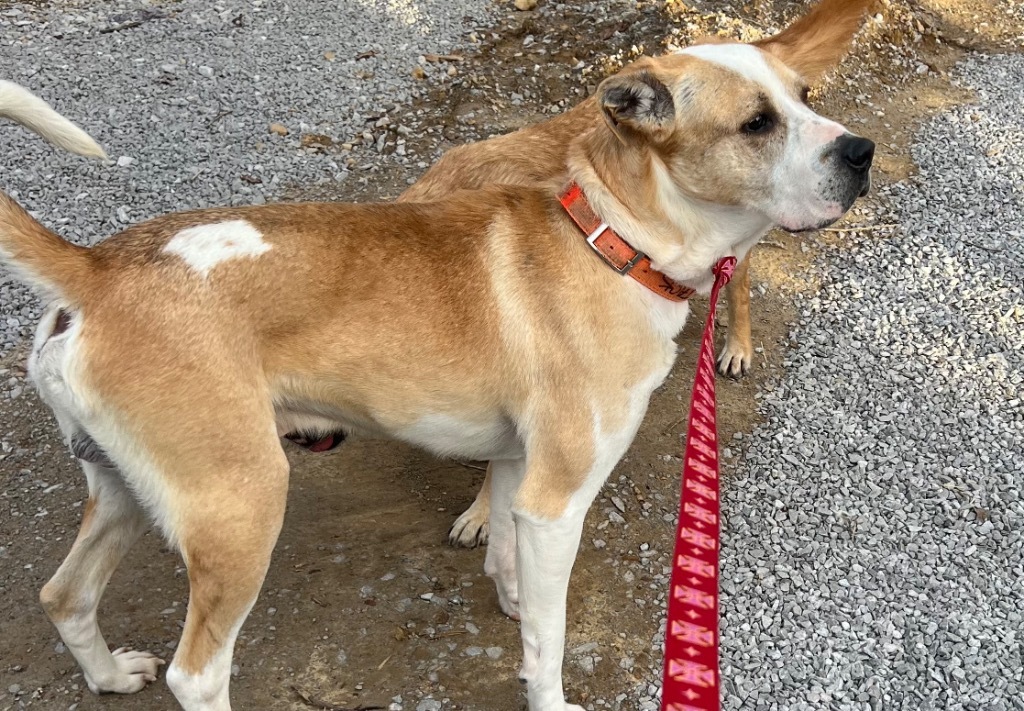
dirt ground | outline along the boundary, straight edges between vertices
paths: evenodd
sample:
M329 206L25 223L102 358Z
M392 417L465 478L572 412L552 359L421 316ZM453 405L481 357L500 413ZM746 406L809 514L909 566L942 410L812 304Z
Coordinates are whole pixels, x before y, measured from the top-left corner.
M385 707L399 695L410 709L427 692L450 708L509 711L526 707L516 675L520 654L517 625L500 614L492 584L482 573L484 550L455 550L445 544L452 520L471 502L483 475L478 464L443 461L391 441L350 441L330 454L313 454L288 446L293 476L288 513L264 589L238 640L232 694L235 709L320 709ZM593 89L600 77L631 57L719 31L746 39L778 26L801 6L784 0L754 0L739 9L723 0L640 2L628 16L595 20L571 9L558 18L543 9L535 13L514 13L482 34L476 50L456 64L464 84L421 105L424 147L445 147L542 120L551 105L572 105ZM651 643L658 631L648 608L658 591L649 589L651 552L670 547L679 486L679 450L703 306L699 304L680 339L680 359L671 377L655 395L641 433L592 510L571 586L566 684L573 700L606 699L612 708L632 708L615 697L639 683L631 670L648 668ZM55 570L74 537L85 496L84 479L63 446L49 412L29 392L0 406L0 709L119 709L125 711L177 708L162 679L134 697L97 697L87 692L81 674L37 604L38 590ZM876 181L902 180L914 170L907 148L916 126L934 111L970 97L951 87L945 73L966 50L994 51L1019 46L1020 27L1008 11L1012 3L983 0L921 0L910 5L882 3L880 23L874 22L842 69L815 98L818 109L879 142ZM782 367L786 344L794 339L792 292L815 288L805 273L817 242L849 239L850 231L832 231L808 241L775 232L756 250L753 271L755 369L741 381L719 379L721 435L729 460L742 455L743 435L757 425L757 392L770 386ZM183 622L189 592L182 560L151 531L116 573L100 608L106 640L171 657ZM293 185L290 197L367 200L395 196L412 176L395 168L323 195ZM872 227L875 203L868 199L840 228ZM0 360L0 377L7 378L23 367L24 351ZM529 47L556 47L540 62Z

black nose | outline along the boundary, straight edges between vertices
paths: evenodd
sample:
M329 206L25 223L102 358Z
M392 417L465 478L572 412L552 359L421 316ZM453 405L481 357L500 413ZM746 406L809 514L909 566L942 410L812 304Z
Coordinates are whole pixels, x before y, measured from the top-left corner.
M871 140L850 135L839 138L840 145L839 149L841 157L846 164L857 171L863 171L869 168L872 162L875 146Z

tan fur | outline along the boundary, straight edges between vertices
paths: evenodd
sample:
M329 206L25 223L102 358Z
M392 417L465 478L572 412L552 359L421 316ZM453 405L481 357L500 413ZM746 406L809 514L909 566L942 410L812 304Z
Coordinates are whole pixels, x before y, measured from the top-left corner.
M88 251L62 242L7 198L0 200L0 255L56 298L40 326L28 369L44 400L54 408L66 437L86 432L117 468L84 464L95 502L68 559L44 590L43 600L95 691L135 692L157 673L153 657L108 652L95 623L95 606L112 569L139 533L141 505L183 552L192 591L185 627L167 682L186 711L227 711L231 651L238 629L257 597L283 517L290 472L277 433L282 423L309 416L351 430L394 436L445 454L492 460L501 474L494 497L504 538L487 556L506 613L517 617L523 599L524 672L531 711L580 711L564 701L561 673L566 588L587 507L634 437L651 394L671 368L689 304L670 302L608 268L593 252L555 197L565 175L544 164L536 186L494 186L453 193L439 202L384 205L298 204L208 210L170 215L130 228ZM797 80L758 58L762 81L722 67L752 59L724 52L719 61L691 54L643 60L599 88L602 117L574 137L562 158L568 175L582 186L596 212L671 277L707 293L717 259L744 255L772 224L791 215L762 210L782 139L746 133L738 122L766 92L807 136L780 123L778 133L810 141L813 149L783 154L816 176L800 194L795 231L836 219L862 189L865 176L842 161L835 132L844 130L791 101ZM550 142L573 126L572 111L540 139L545 155L555 156ZM211 428L233 446L210 440Z
M809 82L815 82L845 55L866 14L877 4L877 0L822 0L780 33L753 43L759 47L775 56Z
M0 256L13 265L24 280L52 295L58 291L68 298L76 299L78 286L86 287L91 281L92 271L92 256L87 249L67 242L40 225L8 196L0 192ZM25 235L28 239L10 240L5 237L14 234Z

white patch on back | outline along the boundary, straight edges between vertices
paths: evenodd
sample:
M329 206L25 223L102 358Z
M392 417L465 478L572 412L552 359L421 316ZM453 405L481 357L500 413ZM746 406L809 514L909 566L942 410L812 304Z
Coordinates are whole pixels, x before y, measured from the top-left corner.
M205 279L213 268L227 261L245 258L255 258L271 249L271 245L262 239L262 234L248 222L243 220L233 220L198 226L185 229L174 236L165 246L162 251L179 256Z

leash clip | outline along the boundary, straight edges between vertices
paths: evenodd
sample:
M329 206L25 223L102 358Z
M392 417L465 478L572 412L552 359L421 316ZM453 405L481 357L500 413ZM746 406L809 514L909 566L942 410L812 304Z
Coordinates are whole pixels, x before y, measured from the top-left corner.
M729 256L721 258L713 267L712 270L716 278L716 282L720 282L723 286L729 282L732 277L737 264L737 260L735 256Z

